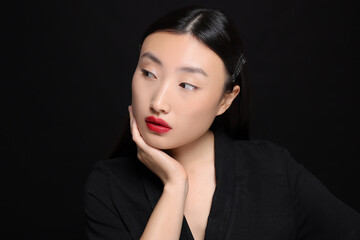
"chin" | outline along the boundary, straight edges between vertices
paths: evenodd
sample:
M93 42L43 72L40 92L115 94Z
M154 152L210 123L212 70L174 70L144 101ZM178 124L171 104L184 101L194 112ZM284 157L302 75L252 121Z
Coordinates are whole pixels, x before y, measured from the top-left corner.
M175 144L168 140L170 139L165 136L166 135L158 135L151 133L147 133L143 135L142 135L145 142L150 146L157 149L166 150L175 148L178 146Z
M146 139L145 138L145 142L152 147L157 149L166 150L175 148L176 146L171 144L170 145L168 141L166 141L166 138L160 139L162 140L156 139L153 138L155 137L150 137Z

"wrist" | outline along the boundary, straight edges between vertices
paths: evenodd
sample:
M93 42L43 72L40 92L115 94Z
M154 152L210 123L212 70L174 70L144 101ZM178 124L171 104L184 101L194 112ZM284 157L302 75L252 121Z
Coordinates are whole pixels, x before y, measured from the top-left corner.
M187 195L188 190L189 186L187 177L182 179L179 179L175 181L176 180L170 181L169 181L165 184L164 185L164 192L167 192L173 194L183 194Z

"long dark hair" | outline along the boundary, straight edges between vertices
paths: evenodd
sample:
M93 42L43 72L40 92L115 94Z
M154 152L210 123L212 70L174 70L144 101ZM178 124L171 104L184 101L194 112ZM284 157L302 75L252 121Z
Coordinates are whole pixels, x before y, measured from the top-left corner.
M234 139L240 139L245 140L249 139L249 125L250 95L249 97L250 85L246 76L246 65L243 60L241 64L242 69L239 73L235 71L239 68L239 61L244 59L244 53L242 43L236 28L230 18L220 11L194 6L190 6L173 11L162 17L149 26L142 36L140 43L140 48L147 36L155 32L160 31L172 32L182 34L191 34L206 45L222 59L228 73L228 77L224 86L224 92L231 92L235 85L240 85L240 93L234 100L229 109L221 115L216 117L210 129L215 130L220 129ZM126 121L120 140L110 157L125 156L136 152L136 146L132 141L128 121Z

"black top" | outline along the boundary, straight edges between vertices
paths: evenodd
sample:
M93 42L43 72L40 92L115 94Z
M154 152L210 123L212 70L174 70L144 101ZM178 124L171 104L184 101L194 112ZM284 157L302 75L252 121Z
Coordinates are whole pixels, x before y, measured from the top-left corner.
M215 133L215 168L217 185L214 194L205 234L205 239L239 239L243 240L296 239L317 240L322 239L360 240L360 215L336 198L311 174L301 165L295 162L286 150L267 141L235 141L220 133ZM139 239L154 208L162 193L163 185L159 178L148 169L135 157L129 157L106 160L96 163L85 185L84 206L87 218L89 239L125 239ZM180 239L194 239L184 216Z

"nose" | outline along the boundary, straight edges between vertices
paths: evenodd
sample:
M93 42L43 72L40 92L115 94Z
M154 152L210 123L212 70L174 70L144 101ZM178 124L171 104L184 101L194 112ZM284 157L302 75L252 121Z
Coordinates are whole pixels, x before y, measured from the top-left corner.
M167 113L170 111L169 96L171 96L171 94L169 92L169 86L165 85L167 84L162 84L154 94L151 100L150 107L152 110L158 113Z

